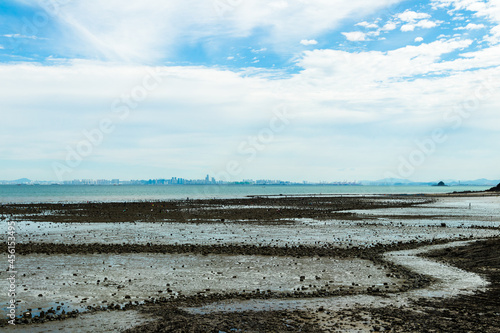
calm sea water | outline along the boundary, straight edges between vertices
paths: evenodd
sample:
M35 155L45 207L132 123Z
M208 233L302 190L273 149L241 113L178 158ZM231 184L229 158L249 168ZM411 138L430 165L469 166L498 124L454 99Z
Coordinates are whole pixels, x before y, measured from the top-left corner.
M131 185L109 186L56 186L2 185L0 189L0 203L52 202L118 201L149 200L161 200L195 198L236 198L251 195L276 195L341 194L361 195L370 194L406 194L429 193L444 193L456 191L481 191L489 188L489 186L462 186L444 187L422 186L353 186L295 185L285 186L213 185L159 186L141 186Z

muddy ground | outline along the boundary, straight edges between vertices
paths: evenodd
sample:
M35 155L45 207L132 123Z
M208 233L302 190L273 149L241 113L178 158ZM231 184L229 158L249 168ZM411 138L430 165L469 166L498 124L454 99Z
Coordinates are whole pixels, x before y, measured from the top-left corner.
M231 220L257 221L275 223L288 218L341 219L356 218L355 214L343 213L338 211L357 209L370 209L400 207L407 207L434 201L431 199L420 199L390 200L379 197L365 197L361 198L351 197L285 197L281 198L254 197L243 199L180 200L162 201L106 203L70 203L6 204L0 206L0 215L10 216L14 219L23 220L59 222L131 222L135 221L148 222L166 221L185 222L194 222L198 223Z
M282 311L232 313L224 314L193 315L171 306L155 306L147 310L163 317L161 320L125 331L129 333L150 332L228 332L237 327L239 332L325 332L324 326L331 327L326 331L351 332L383 331L394 332L500 332L500 238L477 242L469 246L448 249L431 253L425 256L454 265L462 269L480 274L491 283L486 291L481 291L469 296L462 296L440 300L421 299L408 307L398 308L390 306L382 308L361 308L332 312L319 308L315 313L296 311L292 312Z
M492 283L487 290L472 295L440 300L423 299L408 307L363 308L335 311L319 308L315 311L278 311L229 313L193 314L183 311L181 307L202 305L206 303L227 299L270 298L299 298L350 295L352 291L346 290L340 293L330 293L319 290L314 293L277 294L273 293L231 294L215 294L208 296L161 299L141 305L129 304L122 309L134 308L159 317L155 321L127 330L128 333L143 332L339 332L347 331L438 332L500 332L500 239L490 239L462 248L448 249L428 255L436 260L441 260L468 271L476 272ZM437 197L396 197L387 198L379 197L257 197L245 199L231 199L159 201L117 203L29 204L9 204L0 206L0 216L18 221L63 222L181 222L186 223L239 222L264 224L287 223L287 219L308 218L323 220L332 219L363 220L357 213L342 212L348 210L370 210L382 208L412 207L434 202ZM29 242L19 243L16 248L17 254L38 254L163 253L231 254L306 257L358 258L367 259L386 268L394 275L406 281L400 288L400 292L425 287L434 281L428 277L389 263L383 259L382 254L388 251L416 248L423 245L443 243L447 240L415 241L388 244L380 244L370 247L339 248L334 246L268 246L227 244L215 245L185 244L62 244ZM19 319L19 323L40 322L75 317L77 312L56 316ZM384 295L384 290L370 289L362 293ZM6 244L1 245L6 250ZM103 309L88 309L98 311Z
M360 312L367 311L374 317L388 323L391 331L398 332L500 332L500 239L490 239L492 240L480 241L468 246L437 251L426 255L427 257L439 260L468 271L474 272L484 277L491 283L486 291L478 291L474 295L457 297L438 301L431 301L424 299L419 300L412 308L395 309L390 307L378 309L360 309Z

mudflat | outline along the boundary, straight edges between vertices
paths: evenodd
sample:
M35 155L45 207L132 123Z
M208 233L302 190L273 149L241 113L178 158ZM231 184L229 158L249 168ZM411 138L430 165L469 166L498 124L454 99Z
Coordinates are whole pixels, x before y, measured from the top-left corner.
M40 331L77 326L80 332L101 330L91 321L117 322L113 329L130 332L278 332L395 331L399 332L458 331L496 332L499 318L498 293L500 221L498 195L446 195L385 196L259 197L240 199L174 200L170 201L7 204L0 206L0 214L5 221L13 221L17 224L18 314L15 327L2 320L3 329Z

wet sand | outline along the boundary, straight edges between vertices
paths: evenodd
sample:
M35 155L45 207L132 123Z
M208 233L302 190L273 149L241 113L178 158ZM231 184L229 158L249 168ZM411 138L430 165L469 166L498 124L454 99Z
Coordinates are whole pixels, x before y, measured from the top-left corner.
M488 287L471 294L448 298L437 299L421 298L417 300L409 306L398 308L391 306L380 308L361 308L355 309L355 313L368 315L377 321L384 322L383 326L395 332L500 332L500 238L472 243L466 246L435 251L426 255L429 259L441 261L480 276L489 282Z
M161 332L262 331L289 332L368 331L385 328L403 332L406 328L397 324L399 319L388 314L410 312L425 304L440 304L436 297L452 300L481 295L488 298L490 276L466 267L462 270L436 263L464 243L445 244L451 242L500 237L499 196L428 196L318 197L282 197L217 200L189 200L154 202L1 205L0 212L5 220L16 221L19 240L16 249L18 255L20 294L19 311L30 313L19 319L17 327L57 330L76 323L89 323L88 332L110 331L90 325L91 317L111 323L116 318L115 331L138 326L129 332ZM432 262L416 255L432 249L423 246L437 245L449 249L439 254L432 254ZM476 260L487 253L477 250ZM80 324L80 331L85 332L85 324ZM485 247L499 242L491 240ZM410 331L421 331L416 326Z

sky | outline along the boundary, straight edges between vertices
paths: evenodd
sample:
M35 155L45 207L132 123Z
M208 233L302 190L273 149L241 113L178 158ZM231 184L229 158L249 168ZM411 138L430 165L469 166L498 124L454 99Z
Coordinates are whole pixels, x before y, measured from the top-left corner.
M500 146L500 1L458 0L403 1L397 0L168 0L7 0L0 2L0 179L10 180L25 177L33 180L186 178L199 180L209 174L219 180L274 179L297 181L352 181L397 178L425 181L456 179L499 178Z

